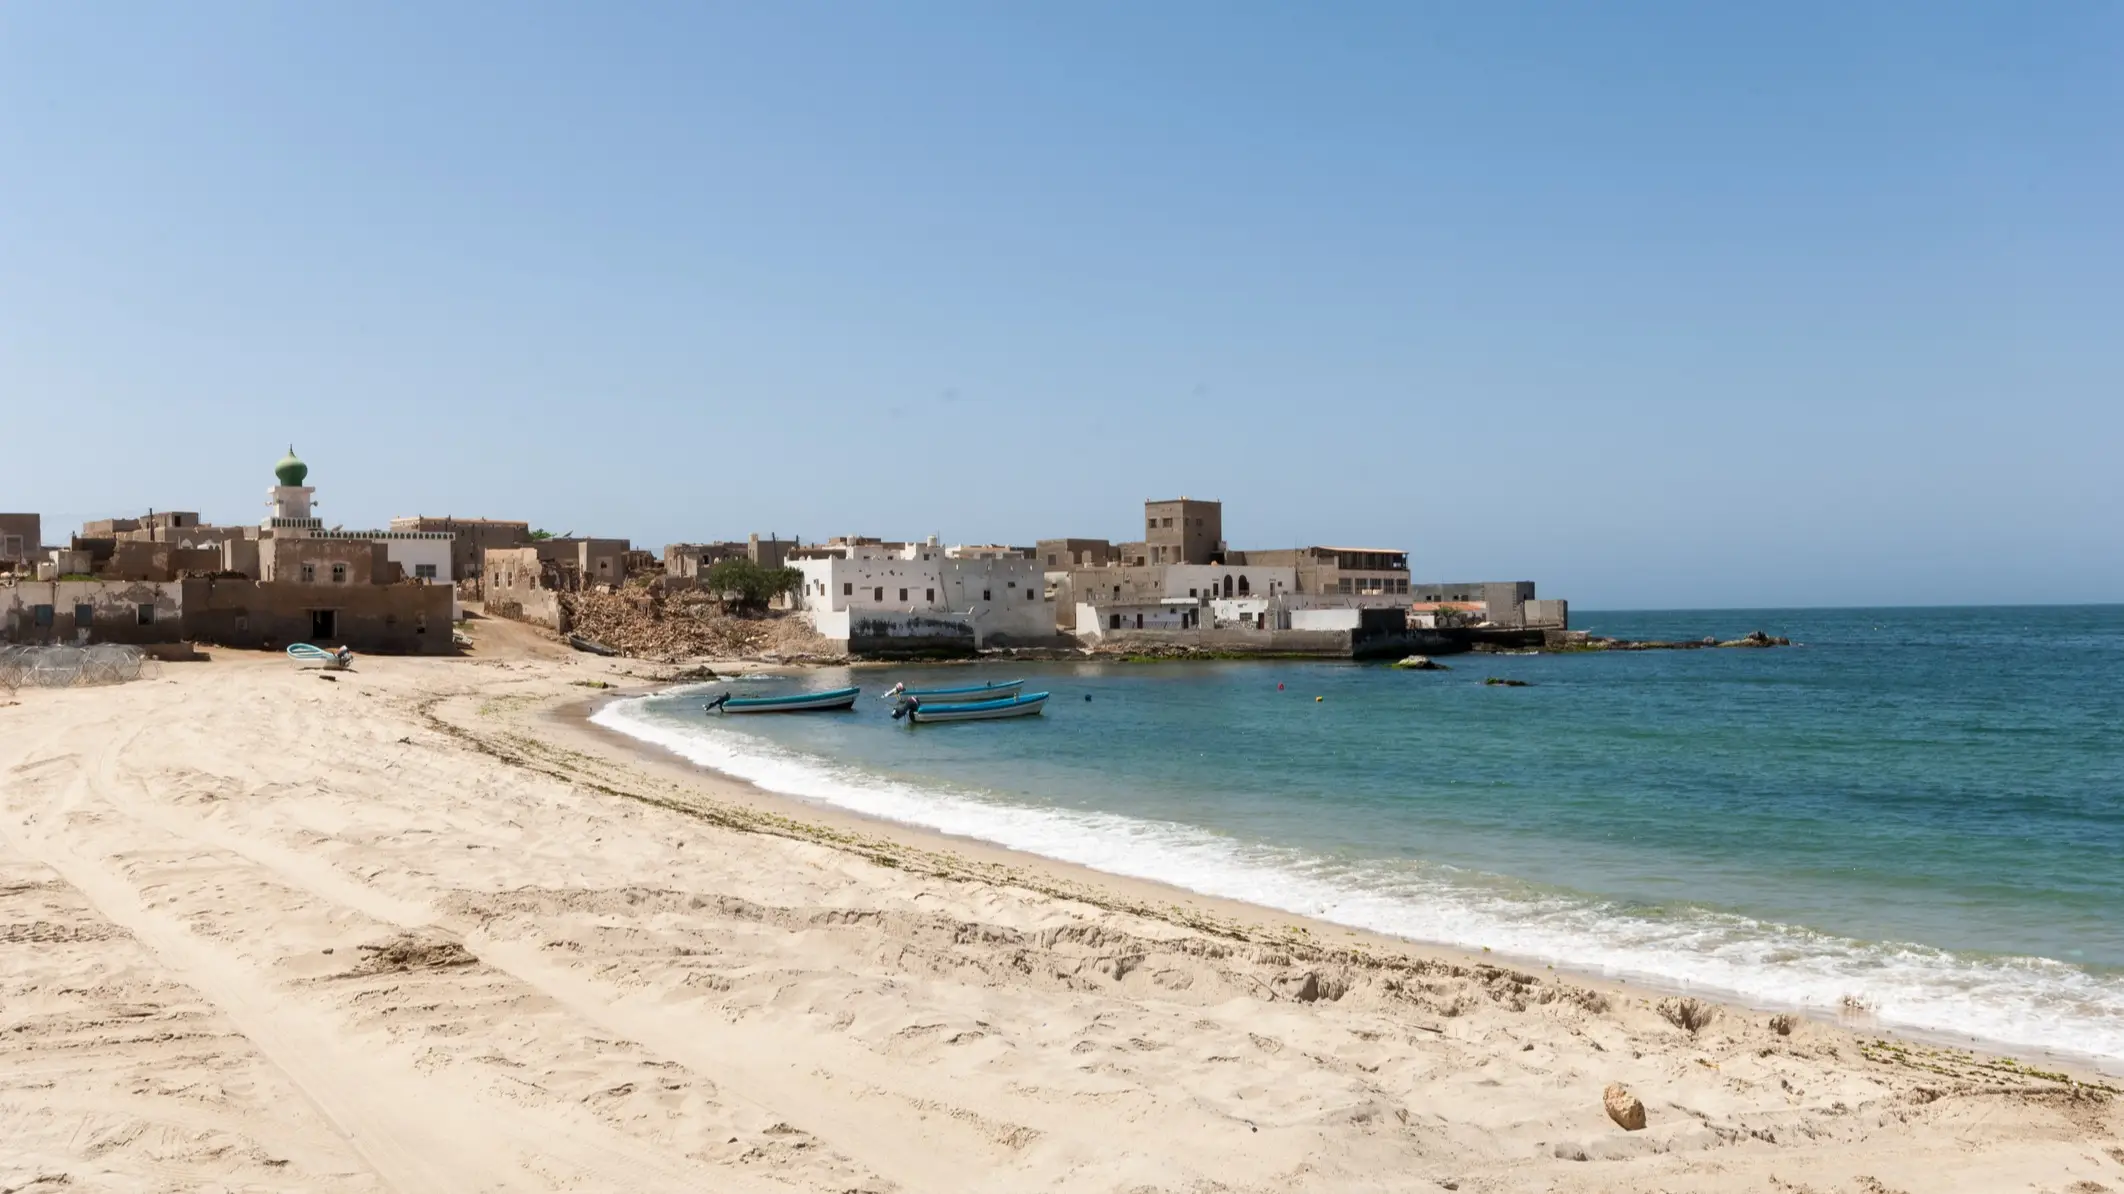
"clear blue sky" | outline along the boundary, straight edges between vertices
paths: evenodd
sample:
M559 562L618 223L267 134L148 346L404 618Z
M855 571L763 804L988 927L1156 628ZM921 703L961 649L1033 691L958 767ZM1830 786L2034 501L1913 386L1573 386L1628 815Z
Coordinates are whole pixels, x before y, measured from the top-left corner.
M1234 547L1330 542L1406 546L1420 579L1532 578L1582 607L2124 600L2124 5L1071 4L13 4L0 11L0 509L43 510L52 540L83 518L178 507L230 522L260 517L271 464L291 440L310 463L324 516L352 527L415 512L494 516L660 544L770 530L1026 542L1045 535L1132 536L1145 497L1220 497Z

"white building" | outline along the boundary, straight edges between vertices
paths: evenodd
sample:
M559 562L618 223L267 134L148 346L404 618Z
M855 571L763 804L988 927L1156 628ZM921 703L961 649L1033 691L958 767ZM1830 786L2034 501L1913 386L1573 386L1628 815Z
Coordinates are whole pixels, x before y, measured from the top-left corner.
M999 639L1044 640L1055 635L1054 605L1045 595L1042 568L1032 559L996 557L953 558L933 542L892 547L857 545L839 547L836 554L795 558L790 562L804 576L799 603L825 638L848 642L860 621L869 635L972 634L977 646Z

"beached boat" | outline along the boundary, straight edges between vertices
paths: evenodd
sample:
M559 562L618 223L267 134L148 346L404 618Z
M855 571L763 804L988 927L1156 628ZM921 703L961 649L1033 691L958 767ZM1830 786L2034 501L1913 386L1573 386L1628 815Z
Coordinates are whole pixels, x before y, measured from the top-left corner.
M606 657L617 657L621 652L603 644L575 634L568 634L565 639L574 650Z
M991 720L1040 714L1050 693L1040 692L981 702L950 702L932 706L913 698L906 699L892 714L896 720L904 717L915 723Z
M737 697L725 692L704 706L704 711L734 714L751 713L841 710L852 707L860 690L856 686L838 689L762 697Z
M904 698L911 697L927 704L991 701L1017 696L1025 682L1021 679L965 686L921 689L908 689L904 683L898 683L882 695L882 699Z

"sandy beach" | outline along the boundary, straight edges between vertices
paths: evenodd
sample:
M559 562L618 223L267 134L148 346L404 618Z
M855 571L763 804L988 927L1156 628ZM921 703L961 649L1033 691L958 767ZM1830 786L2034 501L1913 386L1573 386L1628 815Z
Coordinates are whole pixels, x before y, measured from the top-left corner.
M486 624L469 660L366 659L336 678L233 652L120 687L18 693L0 721L0 1191L120 1190L543 1191L1816 1191L2124 1191L2124 1111L2098 1077L1885 1036L1867 1027L1711 1006L1689 1017L1654 993L1370 936L787 801L620 741L582 719L600 684L644 690L668 669L566 654L516 628ZM1617 1082L1643 1103L1646 1127L1626 1132L1603 1107Z

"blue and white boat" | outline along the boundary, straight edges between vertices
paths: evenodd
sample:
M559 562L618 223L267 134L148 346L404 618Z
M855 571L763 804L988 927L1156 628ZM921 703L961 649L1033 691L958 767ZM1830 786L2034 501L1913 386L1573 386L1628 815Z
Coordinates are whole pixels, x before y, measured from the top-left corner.
M860 690L857 686L838 689L764 697L736 697L726 692L704 705L704 711L733 714L752 713L842 710L852 708Z
M895 720L905 717L912 723L919 723L988 720L1027 716L1040 714L1050 694L1045 691L985 701L967 702L948 702L941 705L928 705L918 698L905 698L892 714Z
M913 698L926 704L959 703L990 701L1017 696L1025 682L1021 679L965 686L921 689L908 689L904 682L897 683L880 699Z

